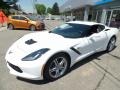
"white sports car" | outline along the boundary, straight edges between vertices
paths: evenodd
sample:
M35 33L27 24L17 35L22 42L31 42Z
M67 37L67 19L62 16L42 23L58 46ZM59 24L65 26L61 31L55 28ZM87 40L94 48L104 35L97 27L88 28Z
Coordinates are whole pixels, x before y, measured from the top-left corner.
M69 68L75 64L77 62L97 52L102 51L111 51L114 49L117 37L118 29L114 28L111 28L99 23L89 22L75 21L71 21L60 26L51 31L45 31L28 34L24 36L20 39L15 42L9 49L6 54L5 58L7 63L7 67L9 68L11 74L21 77L34 80L38 80L42 79L53 80L57 79L61 77L67 72Z

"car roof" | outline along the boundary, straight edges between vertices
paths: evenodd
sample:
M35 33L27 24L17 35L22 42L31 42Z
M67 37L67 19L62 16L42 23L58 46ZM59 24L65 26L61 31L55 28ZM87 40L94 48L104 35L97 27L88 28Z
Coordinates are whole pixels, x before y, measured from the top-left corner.
M66 23L77 24L79 24L90 25L90 26L99 24L102 25L104 24L94 22L84 21L71 21Z

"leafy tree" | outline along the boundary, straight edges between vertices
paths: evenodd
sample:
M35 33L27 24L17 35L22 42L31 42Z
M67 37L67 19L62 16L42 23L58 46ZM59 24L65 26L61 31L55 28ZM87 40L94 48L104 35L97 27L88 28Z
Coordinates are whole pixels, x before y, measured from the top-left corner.
M55 15L59 15L60 14L59 11L59 7L57 2L53 5L52 10L52 14Z
M47 13L53 14L52 13L52 8L48 7L47 9Z
M10 8L10 7L7 3L2 0L0 0L0 8L2 9L6 9Z
M11 6L11 5L17 7L16 4L18 1L19 0L8 1L10 0L0 0L0 9L1 9L8 15L9 14L9 10Z
M36 9L38 14L43 15L41 14L45 14L46 10L46 6L42 4L36 4Z

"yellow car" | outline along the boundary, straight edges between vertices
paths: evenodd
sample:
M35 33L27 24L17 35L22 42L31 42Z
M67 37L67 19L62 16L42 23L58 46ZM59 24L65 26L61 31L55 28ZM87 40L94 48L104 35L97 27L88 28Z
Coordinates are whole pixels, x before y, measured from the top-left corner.
M12 15L8 17L8 21L7 26L8 24L8 29L12 30L16 28L26 29L30 29L31 31L38 30L43 30L45 26L43 22L39 20L39 19L32 16L29 16L25 15L27 16L23 15Z

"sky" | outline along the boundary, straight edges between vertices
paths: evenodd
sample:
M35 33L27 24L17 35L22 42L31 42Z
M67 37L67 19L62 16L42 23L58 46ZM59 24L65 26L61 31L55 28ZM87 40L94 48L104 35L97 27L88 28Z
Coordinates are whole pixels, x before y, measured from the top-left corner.
M32 13L33 11L33 9L32 0L19 0L18 5L19 3L21 7L25 12ZM36 0L37 2L36 3L44 4L46 7L52 7L55 2L57 2L59 6L60 6L66 2L68 0Z

